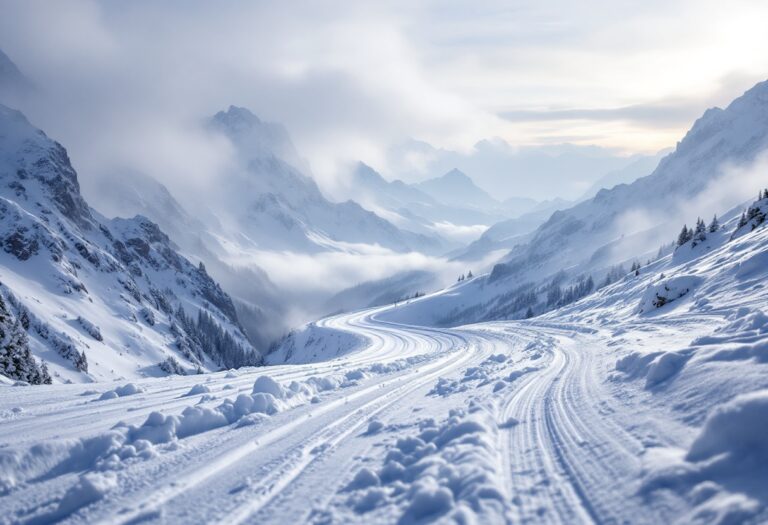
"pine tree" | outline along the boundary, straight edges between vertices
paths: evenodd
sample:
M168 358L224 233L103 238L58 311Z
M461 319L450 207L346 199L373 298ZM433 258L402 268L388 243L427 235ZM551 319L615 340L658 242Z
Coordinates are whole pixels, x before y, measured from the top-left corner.
M740 228L746 225L748 221L747 222L747 217L746 212L743 212L741 216L738 224L738 228Z
M470 270L467 275L468 280L469 279L472 279L473 277L472 271Z
M692 235L691 231L687 227L687 225L684 225L678 237L677 242L677 246L679 247L683 245L691 239Z
M699 243L706 240L706 233L707 229L704 221L698 217L695 231L693 235L693 241L692 245L695 246Z
M712 220L708 228L709 232L713 233L718 231L720 227L718 219L716 215L714 215Z
M41 369L41 373L42 383L45 384L52 384L52 379L49 373L48 367L46 362L42 360Z
M534 313L531 307L529 306L526 312L525 317L527 319L534 317Z

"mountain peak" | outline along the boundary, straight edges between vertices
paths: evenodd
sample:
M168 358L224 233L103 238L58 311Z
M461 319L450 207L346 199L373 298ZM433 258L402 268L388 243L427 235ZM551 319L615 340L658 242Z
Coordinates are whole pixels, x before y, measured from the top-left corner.
M281 124L263 121L247 108L232 105L225 111L220 111L210 119L210 127L221 132L229 138L242 156L249 160L272 158L279 159L302 171L309 171L306 162L298 154L286 129Z
M261 120L247 108L231 105L226 111L220 111L213 116L213 121L220 126L230 131L237 132L251 129L262 124Z
M442 176L424 181L415 186L439 202L444 204L478 208L495 207L499 205L489 194L477 186L470 177L457 168L454 168Z
M14 193L24 195L29 199L41 200L50 199L64 215L82 227L87 228L93 224L89 208L81 196L76 173L72 167L66 151L61 145L47 137L42 131L34 127L21 112L0 104L0 175Z
M360 181L378 185L386 185L387 183L383 176L370 166L360 160L354 170L355 178Z
M457 168L454 168L441 177L442 179L472 184L473 186L475 185L471 178L463 172Z

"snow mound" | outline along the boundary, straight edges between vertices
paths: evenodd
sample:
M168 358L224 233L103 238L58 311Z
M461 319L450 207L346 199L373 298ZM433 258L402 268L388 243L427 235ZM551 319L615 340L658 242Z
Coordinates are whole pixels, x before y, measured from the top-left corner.
M283 399L285 396L285 392L282 386L269 376L261 376L255 381L252 393L257 394L262 393L271 395L278 399Z
M103 393L97 400L108 400L133 395L144 392L144 390L132 383L129 383L124 385Z
M768 444L765 439L768 428L768 389L754 392L740 395L718 406L711 412L699 434L694 440L684 457L677 460L664 457L657 468L652 468L643 483L642 492L649 493L659 490L672 490L684 495L691 503L691 510L678 521L683 523L763 523L759 518L766 510L765 485L768 481Z
M699 285L702 281L701 277L689 275L682 275L664 279L654 284L650 285L643 295L638 308L638 313L649 313L683 297L689 293Z
M768 317L762 310L745 307L740 307L728 316L728 323L715 329L711 334L698 337L691 342L691 347L696 347L702 354L702 359L706 361L733 361L753 359L761 363L768 362Z
M648 367L646 378L645 388L648 389L666 381L681 371L688 359L688 356L679 352L664 352L655 359Z
M183 396L185 397L210 393L211 389L207 385L201 384L196 384Z
M699 461L711 458L719 454L727 454L734 457L747 456L764 464L768 463L768 415L768 389L741 395L715 409L708 418L701 432L690 447L687 457L688 461Z
M365 434L371 435L375 434L379 432L384 428L384 424L380 421L376 419L369 420L369 423Z
M117 479L114 473L88 473L81 476L76 484L69 488L62 498L55 513L55 519L61 519L71 514L77 510L101 499L110 491L117 487Z
M375 472L366 467L359 470L346 490L354 492L347 501L347 506L357 514L364 514L380 507L394 507L400 515L399 523L424 522L439 520L466 522L504 522L503 504L505 500L499 467L502 463L495 448L497 427L486 407L471 405L468 411L452 410L449 418L438 425L432 418L420 421L418 434L399 437L386 455L383 465Z

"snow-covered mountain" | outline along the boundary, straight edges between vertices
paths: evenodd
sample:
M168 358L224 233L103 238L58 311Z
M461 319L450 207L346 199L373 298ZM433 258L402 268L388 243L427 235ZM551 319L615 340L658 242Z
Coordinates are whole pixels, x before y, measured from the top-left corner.
M142 216L109 220L90 208L80 193L78 178L63 147L32 126L21 113L0 105L0 235L3 251L0 255L0 292L11 316L18 319L25 332L11 353L29 347L37 360L45 361L55 380L89 381L214 369L257 363L260 357L245 336L232 300L201 266L195 266L177 252L173 243L157 225Z
M471 178L461 171L455 168L441 176L418 183L416 187L439 201L449 205L464 206L482 209L498 206L498 202L485 191L475 185Z
M281 126L262 122L247 109L232 106L225 112L219 112L210 121L209 128L226 136L234 145L242 168L221 178L219 200L208 204L217 215L223 217L224 228L232 230L230 237L245 239L239 232L247 232L246 248L289 250L310 253L337 249L339 243L377 245L398 252L418 251L424 253L440 253L446 250L444 244L438 237L422 235L402 230L351 200L341 203L333 203L323 195L314 180L302 170L303 161L299 157L287 133Z
M238 311L240 323L246 328L247 335L256 348L265 348L289 328L285 323L286 309L285 298L263 269L253 262L246 265L231 265L223 259L226 249L221 238L216 234L220 229L214 219L208 216L210 222L206 224L180 204L165 186L150 176L133 171L118 171L85 181L82 192L97 202L99 211L109 217L127 217L142 215L157 223L184 256L193 261L204 263L208 272L227 292L232 298Z
M570 207L573 203L559 199L554 199L539 203L532 210L517 217L501 221L494 224L482 233L480 237L465 247L450 254L452 259L466 261L479 261L495 252L504 255L517 246L523 244L529 240L534 231L548 219L554 211Z
M527 237L495 266L490 274L476 279L462 287L462 291L452 296L453 305L435 309L446 323L471 321L491 317L523 317L529 307L538 304L545 286L572 286L572 291L589 288L588 276L593 284L609 275L614 265L656 257L659 247L673 239L682 222L692 220L691 214L707 215L724 211L723 208L703 208L699 201L710 203L712 198L702 199L703 194L728 195L718 184L733 185L735 181L721 178L730 166L750 166L768 146L768 82L762 82L731 103L726 109L711 108L697 121L672 153L663 159L653 173L634 182L602 190L593 198L568 209L557 211L543 224ZM733 206L740 203L725 200L719 206Z
M526 196L538 199L556 196L572 200L580 197L589 186L603 176L624 168L637 161L642 161L643 155L628 157L610 149L592 145L553 144L518 147L499 138L480 140L467 152L453 151L434 147L423 141L409 140L394 147L389 151L386 161L390 171L405 180L421 180L442 175L455 168L470 175L479 186L490 191L495 199L504 200L519 195L520 190L513 182L517 180L525 180ZM646 175L649 171L637 175Z
M591 186L577 201L589 199L593 197L602 189L609 189L619 184L629 184L633 182L637 179L652 173L662 159L672 151L665 149L653 155L643 156L638 157L627 165L607 173L594 182Z
M587 260L601 247L624 236L672 222L676 228L679 215L694 198L715 184L729 165L748 166L768 147L768 81L757 85L735 100L725 109L711 108L697 121L672 153L663 159L653 173L630 184L622 184L610 189L601 190L594 198L568 209L554 213L536 232L525 248L511 253L494 272L496 277L515 274L519 278L537 274L550 274ZM642 213L649 223L632 230L632 215ZM637 246L634 253L625 253L623 257L640 256L655 246ZM701 214L715 212L719 210L697 210ZM617 254L613 257L621 258L622 254Z
M451 198L444 202L419 188L418 185L407 184L399 180L388 181L379 173L365 163L358 163L352 173L351 179L344 189L336 192L348 198L353 197L367 208L373 210L401 228L415 232L441 236L450 241L446 244L453 248L457 248L480 235L485 228L509 217L514 212L498 202L486 207L476 207L465 203L455 204Z

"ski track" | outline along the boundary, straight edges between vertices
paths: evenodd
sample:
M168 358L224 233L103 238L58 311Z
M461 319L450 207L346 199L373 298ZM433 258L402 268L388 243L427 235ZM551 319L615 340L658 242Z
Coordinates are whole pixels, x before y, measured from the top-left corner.
M564 324L497 322L448 330L395 324L376 319L377 310L338 316L321 321L326 328L350 331L369 339L367 348L325 363L240 370L235 378L218 372L207 381L217 398L211 404L250 390L255 378L265 374L279 381L298 380L421 355L422 360L396 372L372 376L356 386L325 394L319 404L307 404L286 410L253 427L216 429L183 439L177 451L166 451L150 461L133 463L118 472L121 489L67 517L68 521L95 523L275 523L315 521L363 463L383 453L380 442L362 438L372 417L388 416L394 419L409 415L416 399L423 400L438 378L455 376L468 367L481 364L491 355L502 351L512 358L524 344L536 345L541 354L535 370L525 373L495 397L498 422L516 418L520 424L498 431L509 521L527 523L661 523L671 518L660 511L654 514L635 494L642 471L643 442L628 429L637 422L626 421L627 407L608 393L597 376L594 354L601 351L600 337L591 330ZM108 429L118 421L141 422L153 409L176 414L198 398L184 396L191 386L204 376L142 382L145 393L103 402L75 395L86 388L64 387L71 394L30 405L34 415L3 423L2 441L13 444L34 442L36 429L51 428L50 438L86 436ZM77 477L73 473L28 482L0 498L0 507L23 523L37 508L56 502Z

